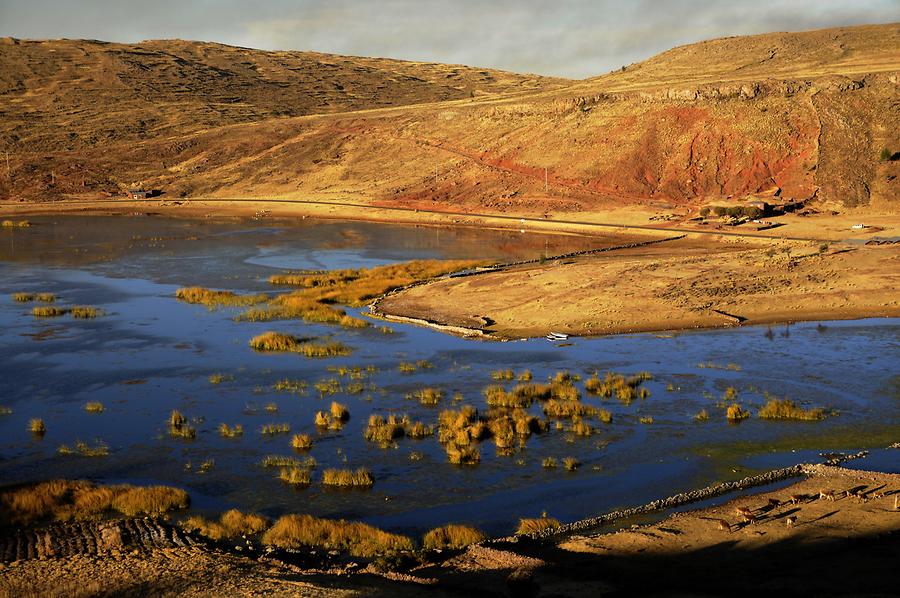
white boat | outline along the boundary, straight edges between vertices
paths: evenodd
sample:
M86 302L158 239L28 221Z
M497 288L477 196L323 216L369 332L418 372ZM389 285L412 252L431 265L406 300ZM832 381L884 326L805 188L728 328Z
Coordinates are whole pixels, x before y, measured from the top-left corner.
M546 337L548 341L554 342L563 341L569 338L567 334L555 332L550 332Z

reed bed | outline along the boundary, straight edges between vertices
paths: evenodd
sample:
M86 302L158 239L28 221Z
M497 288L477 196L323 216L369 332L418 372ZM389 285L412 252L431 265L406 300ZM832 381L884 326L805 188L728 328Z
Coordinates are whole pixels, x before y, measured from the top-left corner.
M302 467L302 468L313 469L316 467L317 463L314 457L309 456L302 459L293 456L275 455L266 455L260 462L260 467L267 468Z
M290 425L287 423L269 423L262 426L260 430L263 435L271 436L283 434L286 434L290 432Z
M72 446L62 445L58 447L57 452L61 455L74 455L88 457L97 457L108 456L109 452L108 445L98 439L93 447L82 441L78 440Z
M554 529L560 527L561 523L556 518L548 517L545 512L540 518L524 518L520 519L519 525L515 533L517 535L529 534L542 532L549 529Z
M187 530L197 532L213 540L223 540L256 535L265 531L269 525L268 519L258 514L244 513L236 509L232 509L222 514L218 521L213 521L200 516L189 517L182 525Z
M163 486L139 487L127 485L99 486L89 481L53 480L29 486L0 491L0 524L27 525L41 521L53 520L62 521L90 519L97 518L111 512L117 512L126 516L155 516L174 510L188 508L190 499L184 490Z
M418 401L422 406L437 406L444 397L444 392L438 388L427 387L415 391L406 395L406 399Z
M187 303L204 305L211 308L224 307L245 307L261 303L266 301L270 298L265 294L245 295L239 295L231 291L213 290L202 287L185 287L177 289L175 296L177 299Z
M363 523L323 519L305 515L286 515L280 518L265 533L262 538L262 544L292 549L303 547L345 551L353 556L364 558L413 550L413 541L405 536L389 533Z
M286 379L288 378L277 381L273 386L273 388L278 391L290 392L297 394L305 394L308 389L308 384L305 380L295 379Z
M442 549L458 550L483 541L487 539L487 535L476 528L468 526L455 524L449 524L431 530L424 535L422 543L423 547L427 549Z
M307 434L295 434L292 438L291 445L295 450L300 451L306 451L310 450L313 446L313 441L311 436Z
M779 419L812 421L825 419L826 415L825 410L820 408L806 409L801 408L788 399L778 399L772 398L758 412L759 417L765 419Z
M287 334L270 331L254 337L249 341L249 345L256 351L265 352L286 352L297 353L309 358L324 358L350 355L353 352L351 348L338 341L315 342L310 339L303 339Z
M348 487L358 487L367 488L373 486L375 481L374 478L368 469L364 468L359 468L355 470L345 469L324 469L322 483L329 486Z
M311 473L309 469L291 466L293 467L286 467L281 469L279 475L280 480L292 486L308 486L311 482Z

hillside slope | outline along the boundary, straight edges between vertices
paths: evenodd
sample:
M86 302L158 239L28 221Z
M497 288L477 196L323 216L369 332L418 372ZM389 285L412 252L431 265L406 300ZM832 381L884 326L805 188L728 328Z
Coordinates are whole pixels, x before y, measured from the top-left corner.
M11 176L0 180L0 197L43 200L114 191L135 180L162 189L172 197L272 197L352 199L384 205L538 213L547 210L594 211L633 202L697 204L705 200L778 194L784 198L811 198L847 206L871 205L894 210L898 199L898 161L878 159L882 148L900 151L900 23L716 40L677 48L621 71L575 83L452 67L390 62L392 75L382 61L350 59L345 68L381 68L351 91L336 70L318 63L305 75L311 95L296 97L272 81L283 81L285 72L273 70L283 55L186 42L153 42L129 55L141 77L118 78L107 87L147 88L159 114L147 130L118 126L118 101L89 110L76 85L49 84L40 88L19 69L4 69L5 99L0 129L11 150ZM252 57L254 77L221 74L222 53L232 65ZM14 46L0 46L5 64L22 62ZM100 53L106 45L73 41L79 52ZM180 74L199 60L188 56L203 56L203 76ZM167 69L150 65L162 55L181 56ZM467 84L446 85L448 70L457 69ZM211 101L241 94L235 103ZM92 101L103 101L106 91L97 91Z

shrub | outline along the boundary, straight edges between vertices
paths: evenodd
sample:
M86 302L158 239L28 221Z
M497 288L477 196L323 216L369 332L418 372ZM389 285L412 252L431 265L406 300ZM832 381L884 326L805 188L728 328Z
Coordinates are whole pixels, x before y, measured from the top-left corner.
M374 478L367 468L359 468L355 470L343 469L326 469L323 473L323 479L322 483L325 485L345 487L371 487L374 483Z
M819 408L811 409L804 409L796 405L791 401L787 399L782 400L776 399L770 399L758 412L759 417L765 419L817 420L825 419L825 411Z
M303 546L320 548L328 550L343 550L356 557L370 557L381 554L412 550L413 544L411 538L386 532L362 523L321 519L308 515L287 515L280 518L264 533L261 543L282 548L297 548Z
M463 525L449 524L444 526L432 529L424 535L422 544L425 549L461 549L467 546L484 541L488 537L478 529Z

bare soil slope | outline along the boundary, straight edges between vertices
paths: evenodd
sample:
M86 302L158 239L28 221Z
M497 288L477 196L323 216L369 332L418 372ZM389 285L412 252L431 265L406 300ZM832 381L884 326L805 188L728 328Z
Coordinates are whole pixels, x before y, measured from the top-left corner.
M0 141L11 149L9 176L0 177L0 198L44 200L117 191L136 180L172 196L346 198L389 205L467 209L536 214L546 211L595 211L632 203L696 205L706 200L759 196L801 199L814 197L835 205L896 209L900 160L879 160L881 150L900 151L900 56L896 51L900 25L893 24L713 40L678 48L618 72L578 83L441 65L252 50L174 40L126 46L96 42L7 42L0 49L3 83Z

